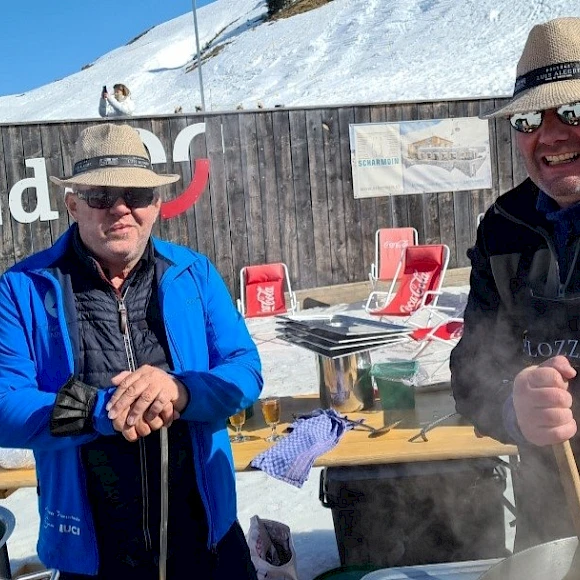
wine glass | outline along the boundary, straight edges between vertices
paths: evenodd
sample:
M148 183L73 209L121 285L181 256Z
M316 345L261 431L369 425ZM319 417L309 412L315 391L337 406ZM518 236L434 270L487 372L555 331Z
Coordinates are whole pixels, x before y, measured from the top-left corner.
M282 437L281 435L277 433L277 426L280 421L280 413L281 409L280 400L278 397L270 397L261 400L261 409L265 422L272 428L271 434L266 439L266 441L272 442L276 441Z
M241 433L242 426L244 425L246 418L246 411L247 410L243 409L235 414L229 417L230 424L234 427L236 431L234 436L230 437L230 441L236 443L243 442L249 439Z

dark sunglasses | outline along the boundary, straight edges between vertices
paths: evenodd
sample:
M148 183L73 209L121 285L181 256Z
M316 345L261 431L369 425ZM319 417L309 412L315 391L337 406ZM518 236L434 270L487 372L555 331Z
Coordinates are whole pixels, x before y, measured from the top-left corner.
M140 208L144 208L152 204L156 196L154 189L150 188L140 188L133 190L119 190L99 189L75 192L79 199L84 200L89 207L96 209L111 209L118 199L122 197L127 207L131 209Z
M533 111L526 113L517 113L509 117L510 122L513 128L522 133L530 133L536 131L541 125L544 115L544 111ZM556 109L556 113L560 121L565 124L571 126L576 126L580 124L580 101L574 103L566 104L561 106Z

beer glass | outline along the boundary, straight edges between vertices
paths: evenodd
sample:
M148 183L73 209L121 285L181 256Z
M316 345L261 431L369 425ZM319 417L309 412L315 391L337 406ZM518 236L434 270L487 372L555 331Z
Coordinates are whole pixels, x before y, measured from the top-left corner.
M247 410L243 409L235 414L229 417L230 424L234 427L236 431L234 436L230 437L230 441L234 443L243 442L249 439L241 433L242 426L244 425L246 418L246 411Z
M280 400L278 397L270 397L261 400L261 409L265 421L271 428L271 434L266 439L266 441L272 442L276 441L282 437L281 435L277 433L277 426L280 421L280 413L281 409Z

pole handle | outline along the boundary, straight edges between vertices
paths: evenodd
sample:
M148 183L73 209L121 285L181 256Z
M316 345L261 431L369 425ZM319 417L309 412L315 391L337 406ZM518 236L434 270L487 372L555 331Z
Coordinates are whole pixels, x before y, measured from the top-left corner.
M571 514L576 535L580 540L580 476L576 462L569 441L564 442L552 446L555 455L559 470L560 478L565 494L569 510Z

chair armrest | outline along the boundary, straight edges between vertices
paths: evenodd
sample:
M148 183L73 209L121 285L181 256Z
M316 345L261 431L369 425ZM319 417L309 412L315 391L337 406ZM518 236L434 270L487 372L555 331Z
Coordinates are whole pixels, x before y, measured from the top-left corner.
M434 305L423 305L409 317L406 323L415 328L421 328L430 325L433 315L437 317L433 324L437 325L450 320L448 314L443 313L450 313L456 311L455 307L450 307ZM424 316L425 311L429 313L429 315L425 323ZM414 318L420 317L420 322L415 322Z
M298 304L297 300L296 293L292 291L292 292L289 293L290 305L290 309L292 314L296 313L298 310Z
M390 292L386 291L372 291L367 299L367 301L365 305L365 311L369 313L372 309L373 310L370 306L372 300L378 298L376 297L385 296L388 298L390 294ZM378 309L378 304L377 307Z
M369 279L371 283L373 288L374 288L377 282L378 278L377 266L373 263L372 262L369 274Z

